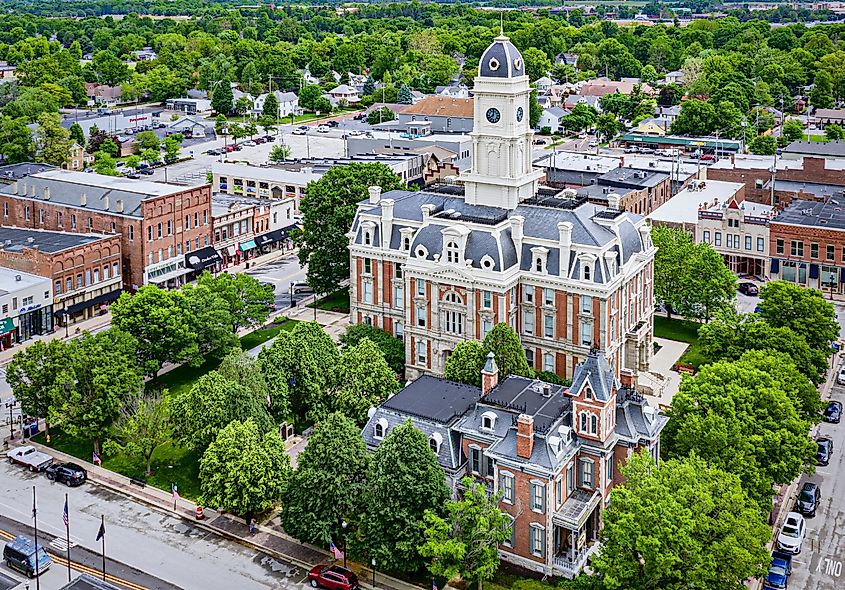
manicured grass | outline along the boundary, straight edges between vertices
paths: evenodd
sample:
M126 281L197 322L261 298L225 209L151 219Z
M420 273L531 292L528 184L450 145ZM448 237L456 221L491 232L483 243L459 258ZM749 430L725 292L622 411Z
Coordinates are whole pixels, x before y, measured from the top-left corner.
M291 331L298 321L285 318L280 322L272 324L241 337L241 346L243 350L250 350L263 343L275 337L282 331Z
M349 293L348 289L342 289L326 296L316 302L317 309L332 311L343 313L349 313L350 306ZM312 303L307 306L312 309L316 304Z
M697 369L698 367L706 362L706 358L702 355L698 345L698 331L700 324L682 319L674 319L670 320L665 317L655 315L654 320L654 333L655 337L684 342L691 344L679 360L679 362L690 364Z
M200 493L199 482L199 462L201 455L170 443L165 443L157 448L153 454L151 467L154 473L146 479L147 484L169 492L173 482L177 483L180 495L189 499L197 499ZM83 460L90 462L92 457L92 441L73 437L65 433L59 428L53 427L51 431L51 442L48 446ZM145 465L143 459L130 458L124 455L111 456L102 452L103 467L128 477L144 477ZM34 438L38 442L45 444L43 433Z
M812 142L816 142L825 143L829 142L829 141L825 135L809 135L809 140Z

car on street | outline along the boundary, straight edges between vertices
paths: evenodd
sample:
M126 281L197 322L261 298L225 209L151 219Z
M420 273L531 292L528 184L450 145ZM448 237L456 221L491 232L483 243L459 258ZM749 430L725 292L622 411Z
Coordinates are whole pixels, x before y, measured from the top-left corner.
M330 131L330 127L329 127L325 125L319 125L317 128L317 132L320 133L327 133Z
M87 474L86 470L77 464L73 463L61 463L55 464L48 467L45 472L47 479L59 483L64 483L70 487L78 486L84 483L87 479Z
M305 282L295 282L291 284L292 293L296 294L305 293L311 294L314 293L313 289Z
M338 127L339 123L335 120L331 120L327 122L326 121L326 125L330 127Z
M133 179L140 179L141 175L137 172L131 172L127 173L124 175L126 178Z
M818 447L816 458L818 465L825 466L829 464L833 451L834 446L832 438L826 437L820 437L816 439Z
M801 552L803 541L806 533L805 526L805 520L803 516L796 512L789 512L786 517L785 521L777 535L777 548L782 551L795 555Z
M834 423L839 423L841 419L842 407L841 402L835 401L830 401L828 405L823 414L823 418L825 422Z
M45 453L38 451L34 446L26 445L11 450L7 452L7 457L10 463L17 464L27 467L32 472L39 472L44 470L51 465L53 461L53 457Z
M139 170L140 174L149 176L154 174L154 170L150 168L147 168Z
M348 136L354 137L363 136L364 134L365 133L361 130L355 129L348 131Z
M787 553L782 552L775 549L771 552L772 558L772 564L775 565L775 564L780 565L785 568L788 577L792 572L792 555Z
M837 384L841 385L845 385L845 365L843 365L839 370L837 374L836 381Z
M337 565L328 566L318 565L309 570L308 579L311 586L315 588L320 587L330 590L354 590L359 588L358 578L355 573L348 569Z
M225 146L224 150L226 153L230 153L234 151L234 149L235 149L233 145L227 145L229 146Z
M293 136L294 135L306 135L308 130L308 126L300 126L292 131Z
M46 552L42 545L36 545L36 543L31 537L20 535L6 544L3 553L3 559L8 567L19 571L28 577L32 578L43 573L49 568L52 563L50 556Z
M741 293L748 296L756 296L760 293L757 285L751 282L743 282L738 285L737 290Z
M250 140L246 140L248 141L244 141L241 145L248 147L254 147L257 145L254 141Z
M796 508L802 515L810 517L815 516L817 508L821 500L821 493L818 484L811 482L805 482L800 491L796 503Z
M780 564L776 564L774 560L770 566L766 576L763 581L763 590L782 590L787 588L788 574L786 568Z

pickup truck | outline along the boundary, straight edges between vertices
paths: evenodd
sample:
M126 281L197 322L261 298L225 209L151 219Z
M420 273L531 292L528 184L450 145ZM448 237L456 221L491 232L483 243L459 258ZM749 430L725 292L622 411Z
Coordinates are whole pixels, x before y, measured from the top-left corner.
M10 463L16 463L25 466L32 472L40 472L46 469L53 462L53 458L48 454L40 452L34 446L28 445L10 450L7 454Z

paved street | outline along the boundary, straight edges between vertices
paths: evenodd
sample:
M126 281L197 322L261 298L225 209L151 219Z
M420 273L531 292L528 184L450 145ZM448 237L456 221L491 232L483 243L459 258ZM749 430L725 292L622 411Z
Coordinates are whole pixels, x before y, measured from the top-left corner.
M275 287L275 303L278 309L283 309L290 306L290 284L296 282L305 282L307 267L301 267L295 254L276 260L244 272L254 277L260 282L272 283ZM306 296L301 294L297 296L297 300L301 299Z
M828 436L834 440L834 452L829 466L818 467L815 474L801 478L801 485L805 481L813 481L819 484L822 494L821 505L816 516L807 520L807 537L801 554L794 559L795 567L789 581L789 590L840 590L845 587L845 536L843 529L845 522L845 424L831 424L822 422L817 428L814 436ZM834 385L831 398L845 403L845 387Z
M33 475L3 461L0 465L0 515L27 525L31 523L31 488L37 486L39 513L39 529L50 535L64 537L62 510L65 492L69 493L71 528L71 540L97 554L100 545L95 541L101 514L105 514L107 553L108 558L152 575L166 583L158 587L202 590L262 588L299 590L306 588L302 582L306 574L299 568L287 565L269 556L216 536L198 527L90 484L73 489L49 482L43 475ZM44 578L43 590L56 590L64 579L59 567Z

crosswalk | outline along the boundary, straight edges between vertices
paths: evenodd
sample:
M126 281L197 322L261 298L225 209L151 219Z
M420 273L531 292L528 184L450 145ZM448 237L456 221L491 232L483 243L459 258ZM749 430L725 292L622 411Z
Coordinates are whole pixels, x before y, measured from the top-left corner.
M66 552L68 548L68 542L66 538L61 538L57 537L50 542L50 546L57 550L57 551ZM76 547L80 542L72 537L71 536L70 543L70 548Z

